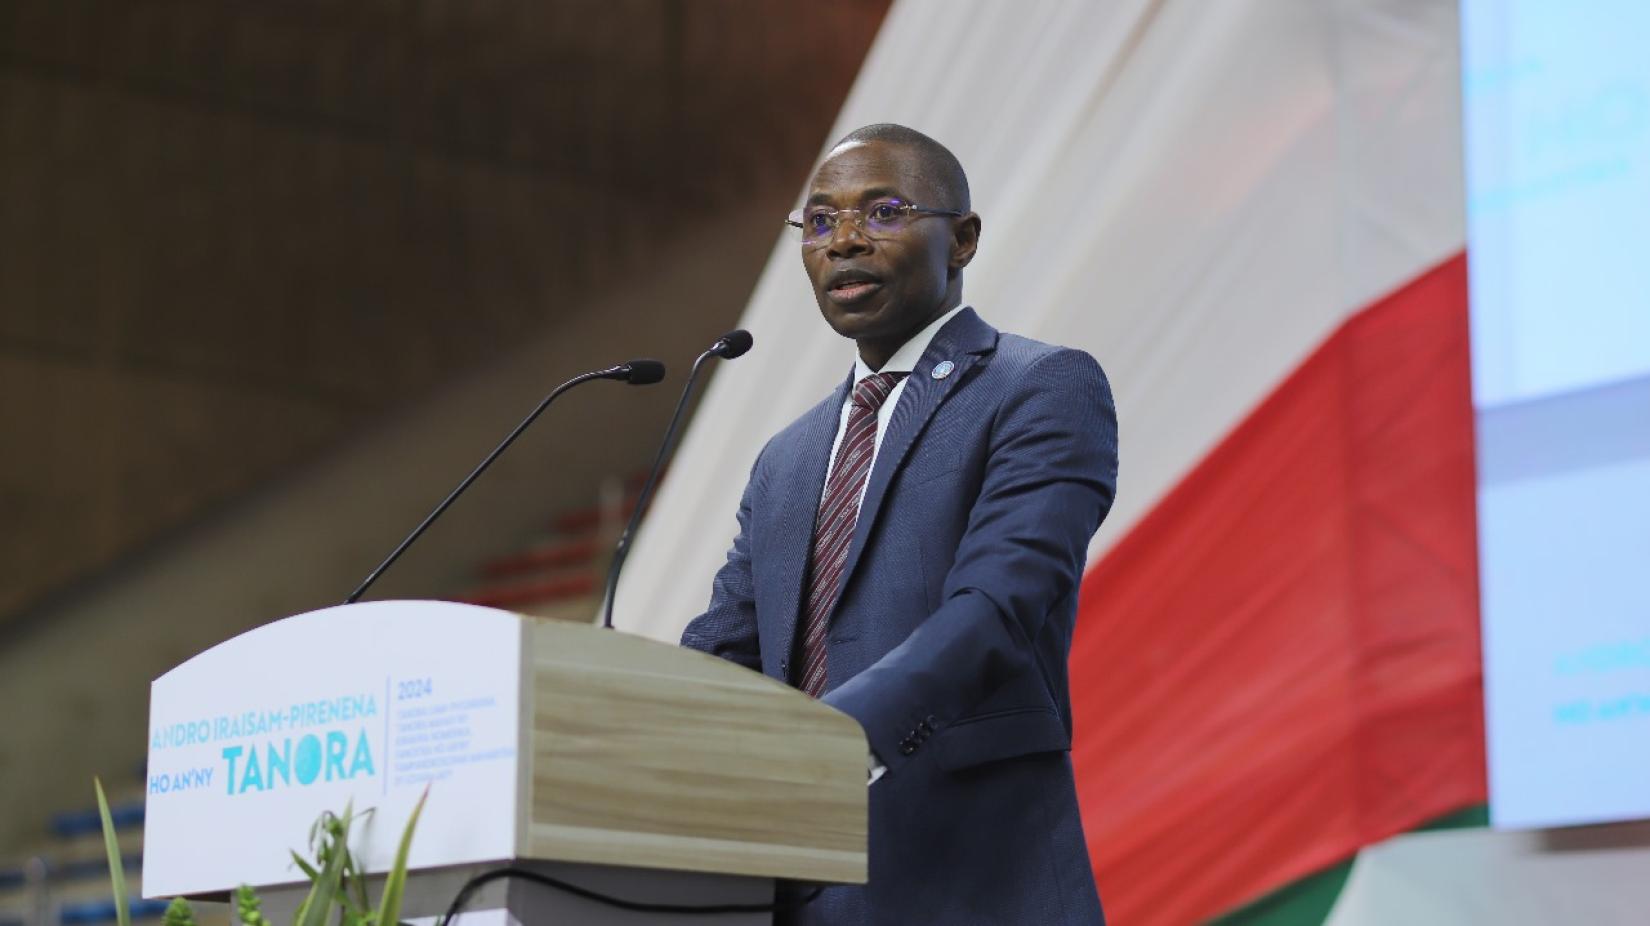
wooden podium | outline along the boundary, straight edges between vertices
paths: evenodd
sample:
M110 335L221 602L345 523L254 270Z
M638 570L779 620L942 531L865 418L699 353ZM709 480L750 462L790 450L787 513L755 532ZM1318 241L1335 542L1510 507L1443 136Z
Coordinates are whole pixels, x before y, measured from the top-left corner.
M472 875L510 863L627 900L670 905L760 904L773 900L773 879L859 884L866 878L866 741L854 720L769 678L713 657L622 633L460 604L414 601L359 604L319 610L265 625L201 653L152 684L143 894L218 897L242 882L258 887L271 913L298 902L306 888L287 850L304 852L310 826L322 811L373 810L351 841L367 872L385 872L412 806L428 787L427 803L414 838L405 919L434 918ZM460 923L767 923L771 915L694 916L624 911L536 884L517 881L483 887Z

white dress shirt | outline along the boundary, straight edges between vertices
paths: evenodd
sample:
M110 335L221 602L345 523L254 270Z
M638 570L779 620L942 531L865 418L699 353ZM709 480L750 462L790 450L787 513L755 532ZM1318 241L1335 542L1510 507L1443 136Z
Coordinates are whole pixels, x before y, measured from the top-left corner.
M853 380L856 384L865 377L880 372L912 372L939 330L967 306L959 305L933 321L902 345L879 370L873 370L855 353ZM906 385L909 376L900 379L878 411L871 463L872 469L888 423ZM852 406L852 386L840 409L839 423L833 443L826 478L826 484L835 465L837 453L845 435ZM860 503L864 500L865 487L861 488Z

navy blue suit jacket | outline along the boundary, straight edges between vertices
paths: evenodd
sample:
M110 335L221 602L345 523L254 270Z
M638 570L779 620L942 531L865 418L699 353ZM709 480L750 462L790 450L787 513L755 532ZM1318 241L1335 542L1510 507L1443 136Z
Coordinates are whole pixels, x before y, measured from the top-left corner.
M824 924L1094 924L1102 920L1080 822L1069 756L1071 726L1067 661L1086 546L1110 507L1116 480L1117 434L1113 402L1104 374L1089 354L998 332L967 308L940 329L909 378L886 427L855 528L828 633L827 702L857 719L888 773L870 789L870 879L866 887L832 887L794 921ZM813 527L848 381L769 441L754 464L738 513L739 533L715 579L710 605L684 632L683 643L790 682ZM956 367L949 377L932 378L933 367L949 359Z

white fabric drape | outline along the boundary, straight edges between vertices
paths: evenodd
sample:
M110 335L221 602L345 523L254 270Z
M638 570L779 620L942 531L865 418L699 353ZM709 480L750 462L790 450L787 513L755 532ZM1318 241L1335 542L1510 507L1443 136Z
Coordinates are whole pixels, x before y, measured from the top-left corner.
M980 255L966 273L965 299L998 328L1089 350L1108 371L1118 400L1122 448L1119 497L1090 555L1114 542L1347 315L1463 247L1454 0L1161 0L1006 2L987 0L901 0L893 6L833 131L832 139L862 124L893 120L918 128L950 146L968 170L983 228ZM820 320L797 251L775 216L776 246L742 319L757 341L752 353L717 370L632 555L615 609L620 628L670 641L704 604L735 528L734 515L749 468L765 439L826 394L849 371L853 350Z

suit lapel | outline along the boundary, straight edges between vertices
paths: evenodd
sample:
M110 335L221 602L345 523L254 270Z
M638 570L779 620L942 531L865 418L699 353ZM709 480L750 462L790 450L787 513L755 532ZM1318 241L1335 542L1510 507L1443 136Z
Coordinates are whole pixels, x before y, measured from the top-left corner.
M921 433L948 396L963 385L982 356L996 349L997 331L982 320L970 308L964 310L939 330L908 378L884 434L873 465L838 588L838 601L851 580L884 501L888 486ZM949 374L937 379L932 375L936 366L947 360L955 366Z
M790 654L800 609L802 586L811 550L817 510L823 492L829 458L840 420L841 408L852 382L852 372L831 396L812 411L800 435L781 502L772 545L767 552L774 564L776 596L775 600L776 640L782 660Z

